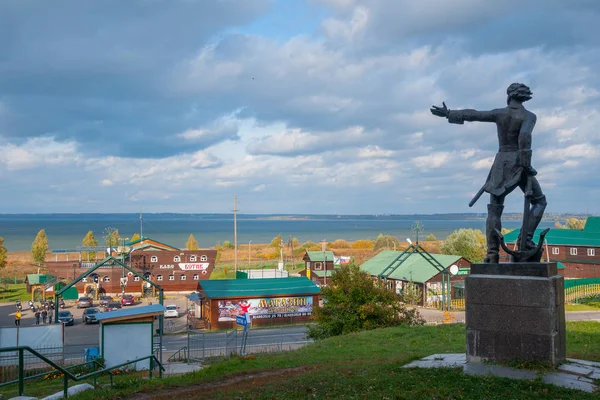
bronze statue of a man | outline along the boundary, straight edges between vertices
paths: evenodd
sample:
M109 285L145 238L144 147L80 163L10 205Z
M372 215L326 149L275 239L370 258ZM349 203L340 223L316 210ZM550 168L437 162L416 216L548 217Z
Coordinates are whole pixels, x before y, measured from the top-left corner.
M531 151L532 132L536 122L536 115L525 108L522 103L531 99L532 95L530 88L523 84L513 83L507 89L507 107L495 109L490 111L478 111L470 109L458 110L449 110L443 102L443 107L432 106L431 113L440 117L446 117L450 123L462 124L466 121L492 122L496 124L499 143L499 149L484 185L470 205L474 203L484 191L490 194L490 201L486 225L486 233L488 250L484 263L499 263L501 220L505 197L509 194L518 186L524 193L526 198L525 213L521 234L525 233L527 239L523 241L525 249L520 245L520 251L530 250L537 246L532 241L533 235L541 220L547 203L545 197L535 176L537 172L531 165L532 149Z

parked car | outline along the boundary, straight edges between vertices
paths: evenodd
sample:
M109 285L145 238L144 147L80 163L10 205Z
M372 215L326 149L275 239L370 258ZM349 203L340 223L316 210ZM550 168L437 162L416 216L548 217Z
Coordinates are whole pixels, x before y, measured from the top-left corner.
M178 306L176 305L166 305L164 313L164 317L167 318L178 318L179 316Z
M86 308L84 312L83 313L83 322L86 324L93 323L97 323L96 317L100 312L101 311L97 308Z
M105 306L105 311L109 311L118 310L122 308L122 306L120 302L116 302L112 301Z
M121 300L122 305L124 306L135 305L135 299L133 295L124 294Z
M77 304L77 309L91 307L93 306L93 302L91 298L87 297L82 297L78 299Z
M71 312L69 311L60 311L58 315L58 321L63 324L67 326L71 326L74 325L74 318Z
M100 296L99 301L100 306L106 306L109 302L113 300L114 299L110 296L106 296Z

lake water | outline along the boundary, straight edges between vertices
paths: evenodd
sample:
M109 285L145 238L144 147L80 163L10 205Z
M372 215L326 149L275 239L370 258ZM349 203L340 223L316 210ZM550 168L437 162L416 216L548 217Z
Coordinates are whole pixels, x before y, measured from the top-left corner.
M379 233L395 236L402 240L408 237L414 239L416 234L410 230L416 219L421 220L424 230L420 235L421 239L432 233L439 239L443 239L456 229L469 228L484 230L485 222L480 214L477 219L467 218L461 215L455 219L451 217L438 218L432 216L310 216L303 219L275 219L271 216L240 215L237 222L239 243L268 243L277 235L282 234L285 241L291 235L303 242L308 240L318 242L324 239L331 242L337 239L353 240L362 239L374 239ZM50 214L46 215L0 215L0 234L5 240L5 245L9 251L25 251L29 250L37 232L45 228L51 249L59 249L74 248L81 245L83 237L91 229L101 244L106 229L110 227L118 229L122 237L129 237L140 232L140 220L137 214ZM209 247L226 240L233 241L233 216L214 214L144 214L143 219L143 235L177 247L184 247L190 233L193 233L201 247ZM520 222L516 220L504 221L504 226L511 229L520 227ZM542 222L541 227L551 227L553 222Z

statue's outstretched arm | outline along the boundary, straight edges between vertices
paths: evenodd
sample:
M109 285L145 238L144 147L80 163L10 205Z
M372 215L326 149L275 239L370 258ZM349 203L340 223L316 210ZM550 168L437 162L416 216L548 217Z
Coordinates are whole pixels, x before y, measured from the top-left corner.
M486 111L479 111L472 109L465 109L461 110L448 110L448 121L451 123L462 124L466 121L473 122L471 121L488 122L496 122L496 118L498 114L496 110Z
M495 122L500 110L497 109L489 111L479 111L471 109L455 110L449 110L444 102L442 107L434 106L430 110L432 114L441 117L446 117L450 123L462 124L466 121Z

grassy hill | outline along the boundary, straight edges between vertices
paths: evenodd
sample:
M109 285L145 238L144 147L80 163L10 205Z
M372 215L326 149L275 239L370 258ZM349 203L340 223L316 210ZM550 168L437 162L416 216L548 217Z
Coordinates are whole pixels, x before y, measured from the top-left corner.
M118 387L87 392L72 398L82 400L115 398L126 399L274 399L305 399L309 398L356 399L461 399L597 399L598 394L588 394L544 384L539 381L515 381L507 379L466 376L458 369L405 369L400 367L411 361L436 353L457 353L465 351L465 329L463 324L452 325L391 328L340 336L309 345L295 352L234 358L212 364L201 371L183 376L150 381L133 378L119 383ZM569 322L568 327L568 357L600 361L600 322Z

